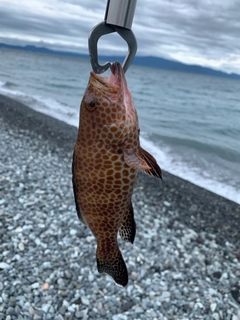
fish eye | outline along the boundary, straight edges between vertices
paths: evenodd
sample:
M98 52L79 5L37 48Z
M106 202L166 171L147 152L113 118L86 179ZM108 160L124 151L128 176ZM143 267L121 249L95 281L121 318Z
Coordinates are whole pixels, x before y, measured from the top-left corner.
M89 111L94 111L95 110L97 106L95 100L91 100L90 102L86 102L86 106Z
M95 100L92 100L89 104L90 107L93 108L95 107Z

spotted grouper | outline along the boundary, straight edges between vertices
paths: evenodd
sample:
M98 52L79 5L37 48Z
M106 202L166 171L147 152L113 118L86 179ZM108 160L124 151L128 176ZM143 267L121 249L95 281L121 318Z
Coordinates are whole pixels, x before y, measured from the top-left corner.
M89 227L97 241L96 255L98 272L110 275L118 285L126 286L128 282L128 272L117 242L118 231L123 240L133 243L135 238L136 228L131 200L137 171L141 170L152 176L161 178L161 170L153 156L140 147L138 118L133 99L128 87L122 67L118 61L111 65L111 74L109 78L91 72L89 82L80 106L80 121L78 135L74 150L72 171L73 175L73 186L77 212L79 219Z

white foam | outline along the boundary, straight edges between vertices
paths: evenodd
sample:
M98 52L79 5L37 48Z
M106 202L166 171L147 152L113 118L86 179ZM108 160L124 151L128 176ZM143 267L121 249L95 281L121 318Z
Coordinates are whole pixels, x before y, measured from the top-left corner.
M77 108L75 109L67 105L65 105L51 98L46 98L38 95L34 95L33 97L34 101L30 107L38 111L51 116L57 119L67 123L73 126L78 127L79 119L79 111Z
M5 83L0 80L0 92L21 102L27 105L33 109L40 112L50 116L74 126L78 127L79 119L79 110L63 104L51 98L38 95L28 95L24 92L18 90L14 90L10 89L4 87Z
M24 94L20 91L9 89L4 87L6 84L6 82L4 82L0 81L0 92L4 94L9 95L20 96Z
M173 156L170 148L166 146L157 146L152 142L141 136L141 145L154 156L161 167L164 170L181 178L210 191L214 193L224 197L239 204L240 204L240 194L238 190L232 186L220 182L212 177L209 172L202 172L201 168L194 167L190 167L187 163L185 163L179 158L175 155Z

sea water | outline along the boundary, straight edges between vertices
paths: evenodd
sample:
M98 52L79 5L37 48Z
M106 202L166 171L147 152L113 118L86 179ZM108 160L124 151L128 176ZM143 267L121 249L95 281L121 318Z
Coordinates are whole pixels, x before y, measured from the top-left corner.
M162 169L222 196L234 201L240 204L240 81L209 76L169 71L132 65L126 74L128 85L135 101L139 117L141 132L141 145L155 156ZM77 127L79 122L79 105L87 85L91 68L89 61L84 59L14 50L0 49L0 92L24 103L34 109Z

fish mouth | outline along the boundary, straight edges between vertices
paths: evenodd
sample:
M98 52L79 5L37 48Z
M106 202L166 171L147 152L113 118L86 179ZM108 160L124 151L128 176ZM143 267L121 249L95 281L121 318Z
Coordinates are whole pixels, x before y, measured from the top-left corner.
M115 62L111 65L110 70L111 68L111 74L109 78L96 73L92 71L91 71L90 75L97 81L97 83L103 86L108 88L111 92L114 89L119 89L120 86L121 88L123 81L124 78L125 80L124 72L120 63L119 62Z
M128 88L127 83L125 76L124 71L120 62L116 61L111 66L111 72L112 72L110 77L108 81L113 85L117 85L125 95L126 92L128 92Z
M117 61L113 63L110 68L111 68L111 72L112 72L110 77L108 81L114 84L120 86L124 77L124 72L121 65L118 61Z

